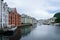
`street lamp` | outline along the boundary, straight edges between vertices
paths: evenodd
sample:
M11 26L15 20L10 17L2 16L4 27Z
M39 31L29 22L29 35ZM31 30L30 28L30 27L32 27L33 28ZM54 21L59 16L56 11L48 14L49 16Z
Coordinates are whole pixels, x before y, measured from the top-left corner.
M1 30L2 28L2 1L4 0L1 0Z
M2 29L2 1L4 0L1 0L1 31Z

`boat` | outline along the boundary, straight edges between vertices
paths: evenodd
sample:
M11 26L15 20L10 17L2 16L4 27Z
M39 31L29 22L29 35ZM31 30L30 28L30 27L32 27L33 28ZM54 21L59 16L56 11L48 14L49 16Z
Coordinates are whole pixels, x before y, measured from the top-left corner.
M3 35L8 36L15 35L15 33L17 29L18 28L14 26L10 28L5 28L4 27L3 32L4 30Z

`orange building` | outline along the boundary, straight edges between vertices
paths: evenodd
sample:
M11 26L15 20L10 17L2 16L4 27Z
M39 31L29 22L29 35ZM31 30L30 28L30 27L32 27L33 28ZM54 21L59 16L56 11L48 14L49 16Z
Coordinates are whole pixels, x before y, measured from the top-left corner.
M17 12L16 8L12 8L14 9L8 9L10 10L9 13L9 18L8 19L9 23L7 24L14 26L21 26L21 15L17 13Z

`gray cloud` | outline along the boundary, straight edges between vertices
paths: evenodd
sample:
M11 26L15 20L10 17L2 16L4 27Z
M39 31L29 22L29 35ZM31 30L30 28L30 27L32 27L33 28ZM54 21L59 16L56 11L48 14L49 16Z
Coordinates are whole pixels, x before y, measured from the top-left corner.
M50 18L53 17L54 14L52 14L53 13L53 10L57 10L60 9L60 6L59 6L60 1L59 0L5 0L8 3L9 7L16 7L18 11L21 15L23 13L27 14L28 15L36 18L36 19L45 19L46 18L47 19L47 18ZM55 5L56 4L56 5ZM51 10L52 10L52 11ZM50 11L51 11L51 12ZM57 11L56 12L57 12ZM52 13L51 12L52 12Z

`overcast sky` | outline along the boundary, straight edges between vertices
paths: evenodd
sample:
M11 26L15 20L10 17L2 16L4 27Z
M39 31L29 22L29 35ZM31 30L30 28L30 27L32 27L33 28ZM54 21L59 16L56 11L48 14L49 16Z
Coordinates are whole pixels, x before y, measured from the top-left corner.
M8 6L12 8L16 7L18 12L18 13L22 14L23 13L36 18L37 19L45 19L53 17L53 16L55 13L60 11L60 0L5 0L3 1L7 2Z

